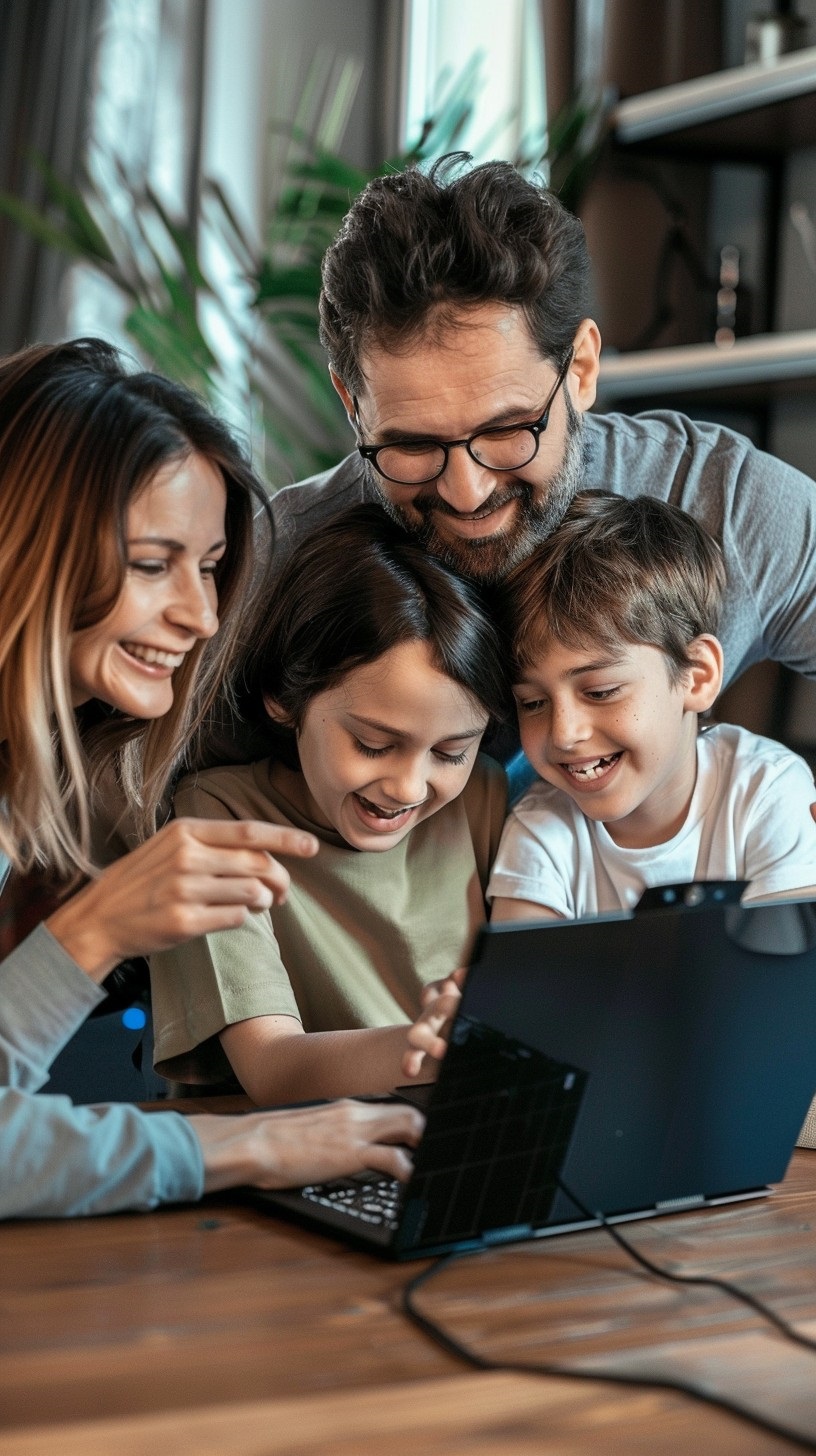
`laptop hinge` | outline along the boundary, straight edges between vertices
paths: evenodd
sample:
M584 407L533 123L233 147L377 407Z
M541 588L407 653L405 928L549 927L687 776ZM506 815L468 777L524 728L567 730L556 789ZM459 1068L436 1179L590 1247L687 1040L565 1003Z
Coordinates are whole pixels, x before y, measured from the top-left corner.
M657 1201L654 1206L656 1210L662 1211L675 1210L681 1210L704 1205L705 1201L704 1195L698 1194Z
M533 1236L533 1230L531 1224L523 1224L484 1232L481 1236L481 1242L485 1245L490 1245L508 1242L527 1240Z

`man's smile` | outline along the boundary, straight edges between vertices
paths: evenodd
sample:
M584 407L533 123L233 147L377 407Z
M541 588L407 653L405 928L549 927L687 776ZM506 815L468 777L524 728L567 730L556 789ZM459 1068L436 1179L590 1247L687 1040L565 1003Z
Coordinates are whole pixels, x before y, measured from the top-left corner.
M438 510L434 513L439 517L436 524L441 535L448 534L470 539L477 539L497 534L509 522L515 503L515 497L501 504L483 506L478 511L468 514Z

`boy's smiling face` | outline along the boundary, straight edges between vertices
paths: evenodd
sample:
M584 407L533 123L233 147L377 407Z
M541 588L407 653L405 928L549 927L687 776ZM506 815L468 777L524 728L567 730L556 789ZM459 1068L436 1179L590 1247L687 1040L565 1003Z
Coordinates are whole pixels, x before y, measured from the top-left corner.
M672 682L665 654L655 646L623 642L613 651L598 645L575 648L550 639L514 686L523 750L542 779L569 794L587 817L604 823L613 840L622 847L643 848L665 842L681 829L695 786L697 714L713 704L722 676L722 653L716 638L702 635L689 646L694 665L677 682Z

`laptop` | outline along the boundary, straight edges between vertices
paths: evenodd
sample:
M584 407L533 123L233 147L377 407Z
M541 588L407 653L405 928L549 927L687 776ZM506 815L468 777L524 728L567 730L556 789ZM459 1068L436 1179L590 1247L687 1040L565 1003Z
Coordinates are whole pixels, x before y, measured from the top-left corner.
M427 1094L426 1125L407 1185L373 1174L290 1190L255 1194L265 1207L392 1258L408 1259L538 1237L597 1225L597 1212L618 1221L756 1197L782 1179L816 1086L816 903L791 901L744 909L739 902L743 884L707 883L650 890L634 912L584 921L485 926L478 935L460 1007L437 1081L428 1088L400 1089L411 1102Z

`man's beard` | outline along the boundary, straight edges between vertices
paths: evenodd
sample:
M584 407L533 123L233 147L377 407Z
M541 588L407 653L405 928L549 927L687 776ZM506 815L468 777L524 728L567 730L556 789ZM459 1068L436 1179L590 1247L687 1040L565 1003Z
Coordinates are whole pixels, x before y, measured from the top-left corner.
M584 466L583 420L565 393L567 428L565 455L561 467L544 487L535 487L521 480L515 480L507 488L497 487L489 501L495 511L514 499L519 502L514 520L507 530L480 539L450 538L440 535L434 524L433 515L459 515L434 490L426 495L418 494L411 503L411 514L387 497L376 474L372 471L378 494L387 512L432 554L461 575L488 584L502 580L514 567L529 556L537 545L548 538L560 523L577 491L581 488ZM412 513L418 513L421 519L417 521Z

